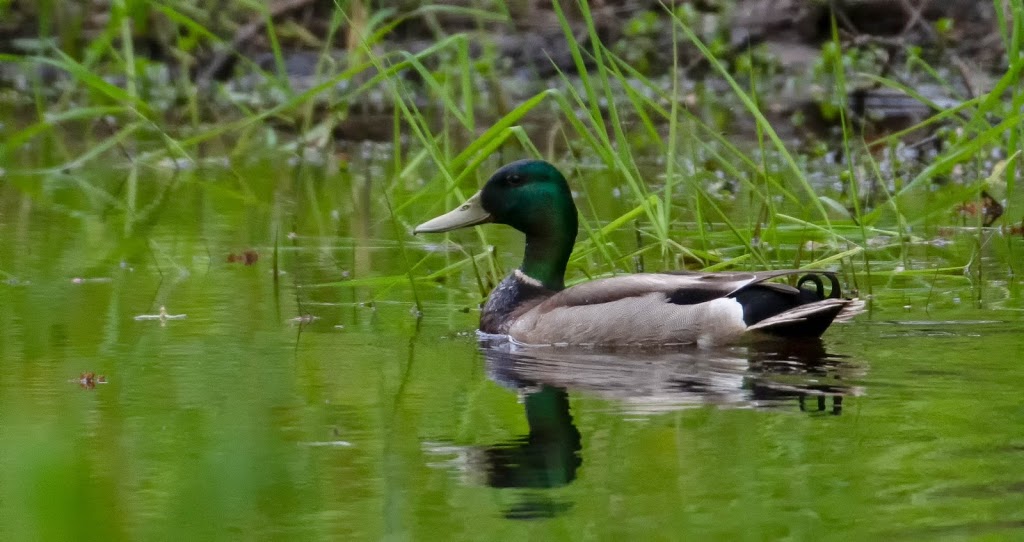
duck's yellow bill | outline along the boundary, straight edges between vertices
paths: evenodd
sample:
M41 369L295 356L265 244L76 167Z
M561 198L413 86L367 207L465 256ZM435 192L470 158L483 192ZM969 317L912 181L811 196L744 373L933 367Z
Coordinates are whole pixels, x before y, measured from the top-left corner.
M480 192L477 192L456 209L419 225L414 230L414 234L425 233L439 233L490 222L492 221L492 216L482 206L480 199Z

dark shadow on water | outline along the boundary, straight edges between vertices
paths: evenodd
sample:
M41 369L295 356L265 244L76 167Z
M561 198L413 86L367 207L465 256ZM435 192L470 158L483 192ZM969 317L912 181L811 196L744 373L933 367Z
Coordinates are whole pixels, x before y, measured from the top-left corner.
M767 343L713 350L644 351L519 347L503 339L484 337L479 340L489 378L521 395L529 428L528 435L483 448L479 466L488 486L516 490L514 500L503 513L509 519L532 519L552 517L568 510L572 504L561 501L547 490L571 485L582 462L580 433L573 422L568 395L569 391L600 397L618 403L627 414L651 414L708 405L726 408L787 408L825 415L841 415L843 396L860 394L861 389L846 382L862 375L863 367L826 352L820 341L793 343Z

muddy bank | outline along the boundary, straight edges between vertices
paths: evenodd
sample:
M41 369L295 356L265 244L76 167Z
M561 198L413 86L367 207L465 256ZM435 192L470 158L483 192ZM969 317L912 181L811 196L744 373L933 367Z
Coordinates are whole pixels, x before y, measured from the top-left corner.
M241 109L264 109L285 103L295 95L326 84L316 98L318 116L338 115L335 136L350 139L389 138L395 91L384 84L360 89L376 72L375 66L344 77L355 50L361 63L367 58L358 48L357 32L389 27L372 51L387 64L401 52L418 53L457 33L466 35L466 58L459 60L451 49L423 58L424 65L442 78L458 77L460 70L473 69L477 112L483 118L499 116L544 88L573 86L577 70L566 34L550 2L524 0L499 3L468 0L447 3L443 9L409 1L383 5L350 1L346 24L331 23L336 3L318 0L281 0L271 3L266 16L251 12L227 0L214 0L182 13L159 11L135 13L133 42L140 93L143 99L172 114L199 95L202 112L213 120L236 114ZM851 114L865 120L917 119L988 89L990 75L1006 63L993 3L972 1L870 0L811 2L796 0L700 1L676 3L675 15L687 21L722 62L738 76L755 80L766 111L777 120L798 119L824 131L836 118L829 62L845 62L852 79ZM685 102L722 98L730 106L727 90L697 49L672 29L672 21L659 2L643 0L592 0L590 7L596 34L609 50L663 89L671 88L670 69L678 62ZM37 21L43 7L31 2L15 2L0 27L0 49L17 54L52 56L52 45L87 63L90 44L110 34L111 11L95 3L67 2L53 8L51 34L40 39ZM0 71L3 84L28 104L39 94L53 99L73 93L78 83L61 67L27 59L20 63L5 63ZM403 70L401 94L422 109L437 108L437 99L414 70ZM856 78L854 72L890 77L912 88L924 88L931 105ZM593 45L580 7L566 1L565 14L575 41L586 51ZM125 86L124 67L94 59L92 67L115 85ZM911 56L930 64L944 81L929 81L905 69ZM834 23L842 46L842 58L828 58ZM300 121L284 111L275 121L283 125ZM277 38L280 54L275 54L271 37Z

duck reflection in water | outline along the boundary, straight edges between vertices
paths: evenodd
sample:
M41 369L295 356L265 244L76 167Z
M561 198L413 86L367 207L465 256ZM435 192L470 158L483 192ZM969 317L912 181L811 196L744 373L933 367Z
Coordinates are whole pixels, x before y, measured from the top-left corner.
M487 484L499 488L549 488L567 485L575 478L576 471L580 464L580 435L573 422L569 407L568 393L565 389L543 385L523 395L523 399L529 431L527 435L504 444L486 448Z
M576 477L576 472L582 462L580 433L574 424L570 413L568 393L562 388L542 385L530 389L524 393L523 398L529 430L527 435L511 441L487 447L482 451L487 485L498 488L545 489L561 487L570 484ZM521 519L553 516L569 508L568 504L560 502L541 492L525 492L505 512L506 517Z
M521 348L504 340L484 336L480 342L489 377L503 386L521 391L542 385L568 389L614 401L628 414L653 414L697 406L714 405L722 407L773 408L803 405L800 409L833 414L841 414L843 396L860 394L860 388L848 384L851 379L862 376L863 367L840 356L827 353L821 340L768 342L717 349L653 350L589 350L578 348L536 347ZM809 406L818 404L820 398L821 409Z
M581 435L573 422L567 390L608 399L620 405L625 413L647 415L705 405L726 408L783 408L795 406L815 414L840 415L843 396L861 394L861 389L845 382L862 375L863 367L826 352L821 341L766 343L716 350L632 351L587 350L576 348L536 347L520 348L501 337L482 336L480 344L489 378L521 395L530 432L523 437L475 450L473 467L492 487L522 489L504 515L520 519L554 516L570 507L545 490L570 485L582 464Z

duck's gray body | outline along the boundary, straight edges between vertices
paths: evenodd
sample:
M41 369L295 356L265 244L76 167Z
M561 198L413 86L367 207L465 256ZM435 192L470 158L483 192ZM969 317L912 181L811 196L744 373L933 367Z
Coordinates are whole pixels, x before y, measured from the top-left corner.
M685 344L709 346L736 342L751 332L790 337L817 337L834 321L847 319L861 310L860 301L840 298L836 290L827 298L821 290L821 276L838 286L831 273L790 270L753 273L648 273L598 279L552 293L518 270L511 274L492 292L481 313L481 332L507 335L516 342L530 344L663 346ZM816 286L815 290L766 281L785 276L809 276L818 278L801 280Z

